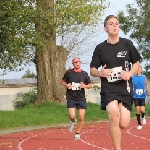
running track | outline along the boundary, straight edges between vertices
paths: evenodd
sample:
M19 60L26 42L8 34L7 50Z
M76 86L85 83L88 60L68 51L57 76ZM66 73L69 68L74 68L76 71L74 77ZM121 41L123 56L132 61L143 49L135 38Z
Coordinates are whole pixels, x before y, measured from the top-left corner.
M84 124L81 135L81 140L73 140L74 134L74 132L70 133L67 126L58 127L52 127L28 131L24 131L15 133L10 133L6 135L1 135L0 140L0 150L114 150L108 131L108 122L97 122L95 123L88 123ZM143 130L138 130L136 129L137 125L137 121L136 120L132 120L128 129L126 130L122 130L122 150L150 150L150 119L147 119L147 124L143 126Z

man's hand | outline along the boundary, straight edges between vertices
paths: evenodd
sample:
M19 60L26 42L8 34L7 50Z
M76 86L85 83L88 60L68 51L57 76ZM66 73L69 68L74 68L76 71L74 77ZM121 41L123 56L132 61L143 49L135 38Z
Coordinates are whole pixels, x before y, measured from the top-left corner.
M67 83L69 84L66 84L67 89L72 89L72 87L71 83Z
M122 70L120 76L122 79L128 81L131 77L131 73L126 71Z
M80 87L82 88L86 88L86 85L82 82L80 82Z
M106 63L102 68L100 74L101 77L104 77L109 78L112 72L112 69L105 69L106 67Z
M148 91L146 92L147 96L150 96L150 93Z

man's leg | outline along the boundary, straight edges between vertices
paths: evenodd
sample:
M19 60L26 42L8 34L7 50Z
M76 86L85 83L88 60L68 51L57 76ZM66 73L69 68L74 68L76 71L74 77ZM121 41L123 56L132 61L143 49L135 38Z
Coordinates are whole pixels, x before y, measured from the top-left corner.
M110 133L112 140L112 141L114 145L115 150L121 150L121 133L119 125L120 115L118 103L118 101L116 100L112 101L106 106L107 114L108 112L109 122L109 127Z
M80 133L81 130L83 126L85 114L85 109L78 109L79 113L79 117L78 121L77 128L76 132L79 133Z
M75 137L74 135L74 140L79 140L80 138L80 132L83 126L85 113L85 109L78 109L79 115L77 127Z
M140 100L135 98L136 99L133 99L135 105L136 115L138 124L137 129L142 129L142 127L140 117L141 112L140 109Z
M140 109L141 107L142 119L142 125L145 125L146 124L145 111L145 106L141 106Z
M141 126L140 115L141 111L140 113L140 106L136 106L136 113L138 124L139 125Z
M76 104L76 106L78 110L78 118L79 116L78 121L76 132L74 139L77 140L75 139L80 139L80 133L83 126L85 114L86 108L87 110L87 105L86 101L78 101Z
M73 132L74 130L75 116L76 118L75 113L75 102L72 100L68 100L67 103L68 112L69 116L70 122L68 129L70 132Z
M145 106L141 106L140 109L141 113L145 114ZM144 116L143 114L142 119Z
M142 123L143 125L146 124L145 111L145 98L141 99L141 102L140 111L142 115Z
M67 102L67 106L69 115L69 119L73 122L75 121L75 116L76 118L75 113L75 107L76 109L75 101L73 100L68 100Z
M76 119L75 112L75 108L68 108L69 118L72 122L75 122L75 117Z
M141 105L140 110L142 114L142 118L146 117L145 116L145 106L142 106Z
M68 108L69 117L70 119L70 123L68 129L71 133L72 132L74 131L74 125L76 121L75 120L75 108Z
M119 103L120 119L119 125L121 129L125 129L129 126L131 113L128 109L124 107L122 103Z

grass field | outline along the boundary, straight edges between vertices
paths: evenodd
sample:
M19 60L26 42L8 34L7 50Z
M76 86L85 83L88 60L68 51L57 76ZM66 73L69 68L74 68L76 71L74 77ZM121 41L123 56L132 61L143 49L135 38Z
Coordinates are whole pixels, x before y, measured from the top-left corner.
M48 126L56 124L68 123L69 122L67 108L66 109L66 104L63 105L55 103L43 103L45 104L37 105L29 105L22 109L13 111L0 111L0 130L3 130L15 128L29 127L38 126ZM100 110L100 106L98 104L88 103L88 109L87 109L85 118L85 122L90 122L95 121L106 120L108 119L106 111L104 111ZM150 104L147 104L146 107L146 115L147 117L150 116ZM132 117L133 118L135 118L135 109L133 104Z

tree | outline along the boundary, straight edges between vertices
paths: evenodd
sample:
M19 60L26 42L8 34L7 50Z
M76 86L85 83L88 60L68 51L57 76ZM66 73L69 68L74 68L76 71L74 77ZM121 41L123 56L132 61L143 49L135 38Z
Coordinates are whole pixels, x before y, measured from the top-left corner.
M65 88L59 84L64 73L66 60L69 52L65 47L56 45L56 35L61 35L65 36L66 33L74 33L81 29L83 30L87 27L97 24L103 12L107 5L104 1L92 0L87 1L83 0L55 0L55 4L53 0L15 0L0 0L1 3L0 8L0 37L0 57L1 61L0 68L6 70L18 70L18 65L20 71L22 68L22 64L27 65L33 62L36 64L37 78L37 101L39 102L55 100L62 102Z
M127 15L125 15L123 11L121 11L118 13L118 17L121 25L121 29L123 30L125 34L128 33L129 33L130 37L131 38L135 40L138 44L138 49L141 54L145 60L149 61L150 59L150 8L150 4L149 0L135 0L136 4L130 4L126 5L127 9Z
M32 71L28 69L29 70L26 70L25 74L21 77L23 78L36 78L36 75L32 72L30 72Z

